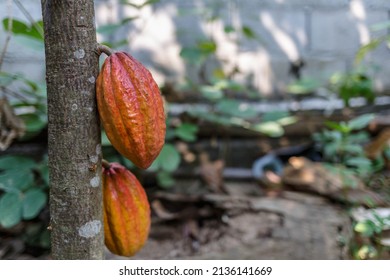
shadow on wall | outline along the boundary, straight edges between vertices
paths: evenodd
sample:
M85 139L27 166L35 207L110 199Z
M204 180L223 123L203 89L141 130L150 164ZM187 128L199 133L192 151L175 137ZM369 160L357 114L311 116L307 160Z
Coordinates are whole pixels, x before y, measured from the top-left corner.
M121 41L125 36L129 44L123 46L149 67L160 84L188 80L194 83L208 84L215 75L223 73L237 81L247 83L259 92L259 96L282 97L286 91L286 85L304 77L314 78L324 82L336 71L346 71L351 68L355 52L361 45L371 41L369 25L388 19L388 10L382 8L380 1L374 1L368 6L368 1L361 0L341 1L322 1L306 0L290 2L281 0L249 1L244 2L237 0L224 1L220 0L214 1L199 0L195 1L161 0L138 9L130 5L120 5L118 1L98 1L96 5L98 25L110 24L115 25L128 18L135 18L116 31L99 37L110 42ZM381 61L385 54L383 49L371 55L372 60ZM376 83L382 87L386 87L384 76L390 71L389 66L383 69L383 77ZM204 57L195 52L210 52Z

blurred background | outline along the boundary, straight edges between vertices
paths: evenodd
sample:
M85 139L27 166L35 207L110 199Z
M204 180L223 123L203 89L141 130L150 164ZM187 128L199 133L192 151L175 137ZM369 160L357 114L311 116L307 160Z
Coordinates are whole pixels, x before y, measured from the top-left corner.
M390 2L381 0L266 0L262 1L214 0L179 1L175 0L94 0L98 42L117 50L129 52L152 72L166 101L167 125L166 143L160 155L147 171L140 170L115 151L102 131L103 157L127 166L138 178L146 189L152 210L152 230L146 247L133 258L154 259L388 259L390 250L390 127L390 48ZM47 164L47 119L43 30L40 0L0 0L0 232L0 259L49 259L50 244L48 200L49 184ZM107 251L107 258L117 258Z

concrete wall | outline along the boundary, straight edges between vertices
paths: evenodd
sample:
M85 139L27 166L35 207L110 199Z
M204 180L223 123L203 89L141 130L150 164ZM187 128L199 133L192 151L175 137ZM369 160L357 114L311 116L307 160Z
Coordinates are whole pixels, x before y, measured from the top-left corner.
M218 60L208 61L209 68L219 65L226 71L231 71L236 65L241 72L235 76L237 80L249 82L265 96L283 95L286 84L295 79L289 72L291 64L298 60L305 61L300 75L326 81L332 72L351 70L356 50L363 44L378 36L387 34L388 30L371 32L370 25L390 20L390 1L384 0L226 0L196 0L192 1L174 0L161 0L156 4L144 8L139 11L133 8L119 5L116 0L97 0L96 5L96 20L98 26L115 22L126 17L135 16L139 17L115 33L105 37L99 34L98 39L113 42L124 37L129 38L129 45L124 47L149 67L160 84L169 81L181 81L186 75L196 80L196 69L185 64L179 55L182 46L190 46L205 38L213 38L218 44L217 54ZM3 70L11 72L23 72L33 79L40 79L44 78L43 61L43 52L31 50L12 39ZM367 57L367 62L377 65L380 69L376 76L376 87L378 91L390 89L390 51L384 43ZM258 39L248 39L242 33L226 34L222 29L228 25L238 29L244 26L251 27ZM22 0L23 4L35 19L41 18L40 0ZM0 19L8 15L7 0L0 0ZM13 4L13 17L25 20L24 14ZM210 7L217 19L208 22ZM0 47L4 45L5 33L0 32ZM132 2L145 2L141 0Z

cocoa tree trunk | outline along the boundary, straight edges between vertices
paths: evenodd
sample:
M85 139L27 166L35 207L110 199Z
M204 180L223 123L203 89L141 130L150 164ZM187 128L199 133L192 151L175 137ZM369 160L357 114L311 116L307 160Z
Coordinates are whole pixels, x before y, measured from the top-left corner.
M42 8L45 38L46 70L48 101L49 140L50 211L51 215L52 243L52 255L54 259L103 259L103 237L101 175L101 157L100 128L95 97L95 82L98 72L98 60L94 18L94 5L93 0L42 0Z

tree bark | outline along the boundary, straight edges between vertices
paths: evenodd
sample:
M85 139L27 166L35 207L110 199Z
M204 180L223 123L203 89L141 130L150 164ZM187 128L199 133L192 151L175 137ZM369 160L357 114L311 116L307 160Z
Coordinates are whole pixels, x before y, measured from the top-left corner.
M95 96L95 81L99 70L98 65L96 34L94 18L94 5L93 0L42 0L42 8L45 37L46 73L48 100L48 143L50 187L50 206L52 237L52 258L57 259L102 259L104 246L101 179L101 160L100 127Z

